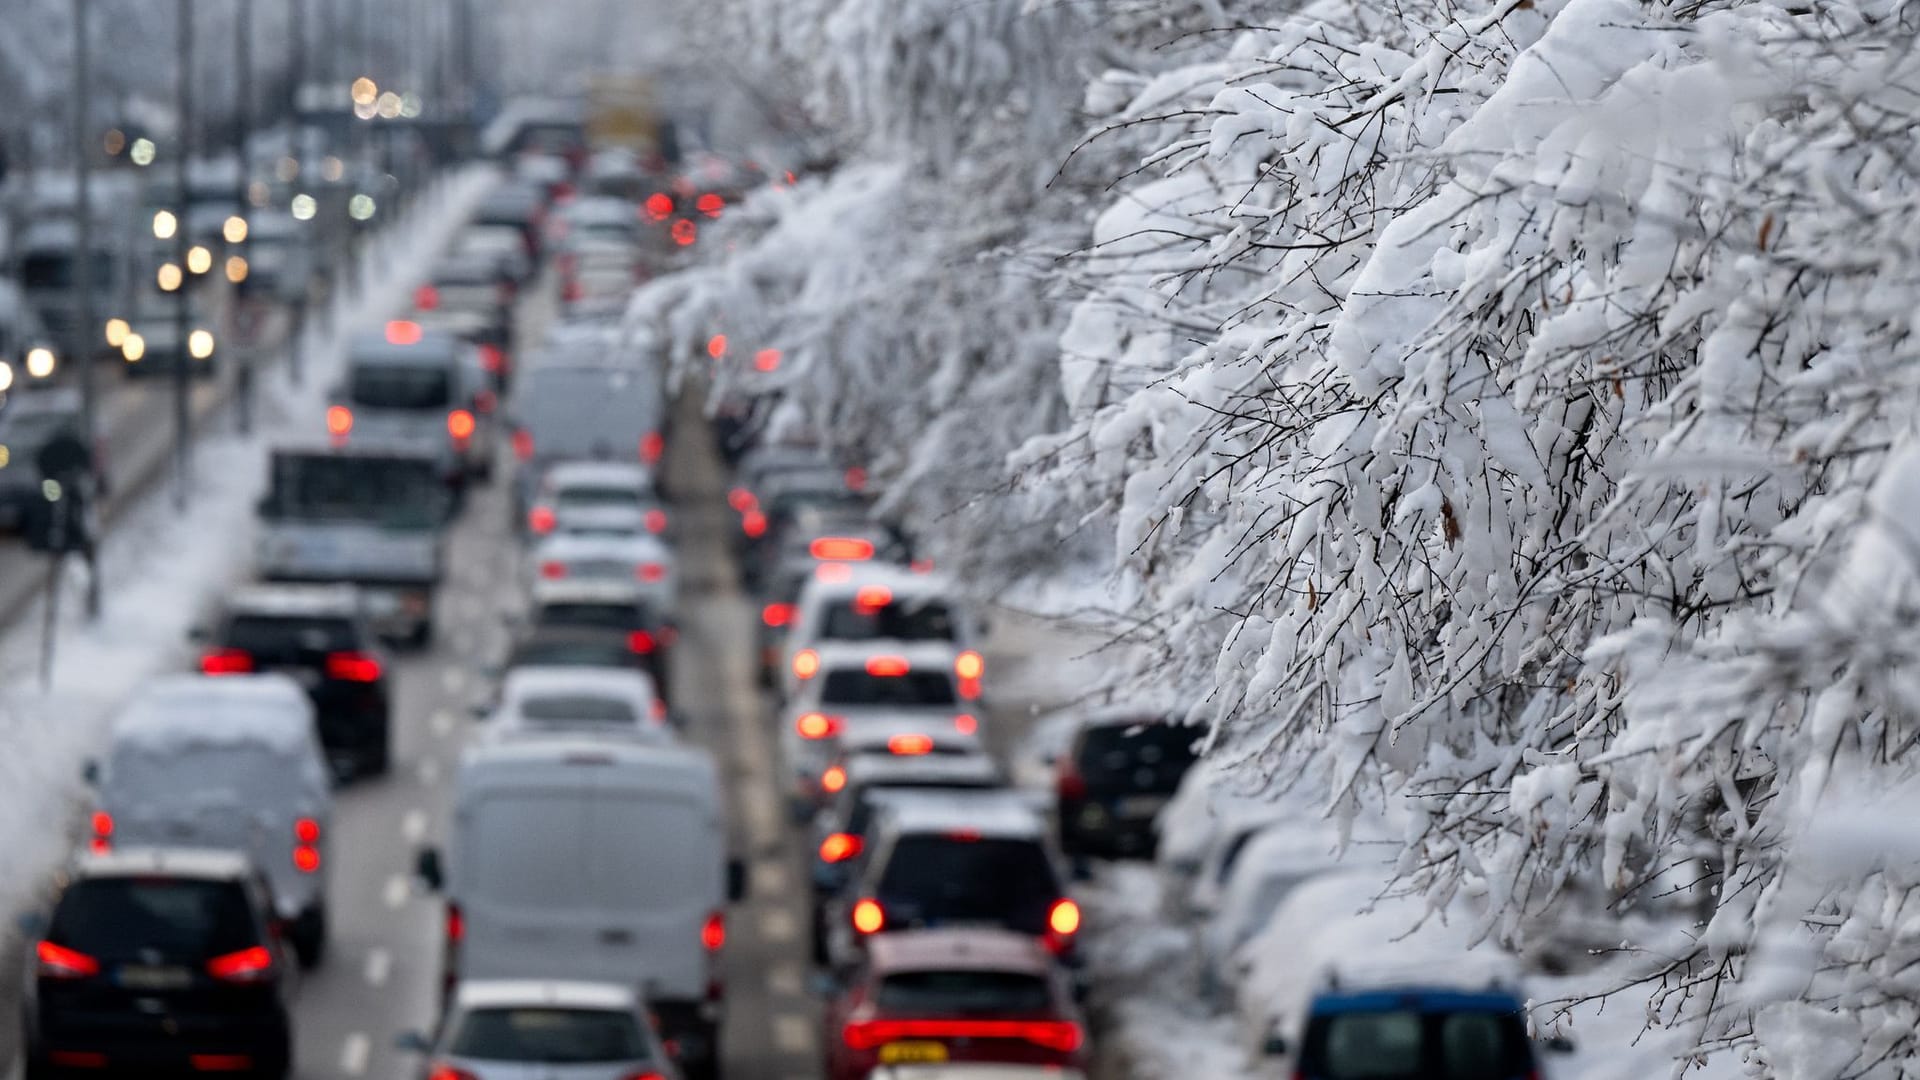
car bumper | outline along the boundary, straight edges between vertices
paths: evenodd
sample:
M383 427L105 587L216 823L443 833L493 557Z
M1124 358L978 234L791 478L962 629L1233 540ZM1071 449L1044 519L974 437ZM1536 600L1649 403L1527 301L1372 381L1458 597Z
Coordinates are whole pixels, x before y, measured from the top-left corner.
M418 637L432 622L432 587L428 585L364 584L359 587L368 609L368 620L376 634L387 640L408 640Z
M87 1014L57 1019L44 1016L31 1041L31 1054L54 1070L78 1065L96 1074L101 1069L138 1075L179 1074L248 1070L271 1076L283 1071L291 1052L290 1024L284 1013L264 1016L220 1016L208 1015L155 1017L132 1014Z

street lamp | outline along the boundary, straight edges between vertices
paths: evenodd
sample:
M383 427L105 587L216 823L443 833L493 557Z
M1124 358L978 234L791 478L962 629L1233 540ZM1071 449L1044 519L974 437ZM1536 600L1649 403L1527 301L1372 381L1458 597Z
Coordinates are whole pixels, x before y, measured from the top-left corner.
M197 276L207 274L212 266L212 252L203 245L195 245L187 252L186 263L188 271Z
M227 218L223 224L222 230L223 238L230 244L241 244L247 239L249 226L245 218L239 215L232 215Z
M171 262L166 262L159 267L156 274L156 283L163 292L173 292L181 288L183 275L178 264Z
M178 219L174 213L165 209L160 209L153 215L152 229L155 239L166 240L174 238L178 226Z

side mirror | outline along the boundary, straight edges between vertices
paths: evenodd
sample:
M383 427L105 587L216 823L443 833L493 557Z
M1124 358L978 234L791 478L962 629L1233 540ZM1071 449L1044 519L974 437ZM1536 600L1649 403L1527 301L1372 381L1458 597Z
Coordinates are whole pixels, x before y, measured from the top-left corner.
M432 1052L432 1043L424 1033L417 1031L407 1031L398 1034L394 1040L395 1048L404 1052L424 1055Z
M1287 1055L1290 1049L1288 1041L1284 1035L1275 1030L1269 1033L1262 1046L1262 1054L1269 1057L1278 1057Z
M745 861L737 857L730 857L727 863L727 894L729 902L737 903L746 899L748 888L748 871Z
M440 852L437 848L427 847L420 850L417 854L415 872L417 877L431 890L437 892L444 888L444 874Z
M83 782L90 786L97 786L100 779L101 770L98 760L89 758L82 764L81 775Z
M1562 1054L1568 1054L1576 1051L1578 1045L1570 1038L1561 1034L1549 1036L1543 1043L1544 1048L1551 1053Z

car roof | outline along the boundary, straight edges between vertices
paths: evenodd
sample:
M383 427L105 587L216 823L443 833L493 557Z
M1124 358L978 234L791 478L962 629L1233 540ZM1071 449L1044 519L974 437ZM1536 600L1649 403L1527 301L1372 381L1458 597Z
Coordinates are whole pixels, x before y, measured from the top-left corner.
M638 581L599 579L565 578L556 580L540 579L532 586L533 598L537 605L594 603L601 604L638 604L647 592Z
M590 1009L629 1010L637 1009L640 1002L636 988L622 984L565 980L502 979L498 980L462 980L455 991L455 1006L466 1009L505 1008L524 1006L553 1006Z
M226 598L225 607L229 615L239 614L261 616L304 616L315 615L353 617L362 613L361 595L355 586L335 584L248 584L237 588Z
M240 852L226 849L148 846L119 846L103 852L88 851L77 856L72 867L73 876L88 879L136 875L165 874L216 880L240 880L253 876L254 869L248 857Z
M634 669L575 666L548 666L532 665L511 668L504 678L500 692L503 703L528 696L577 695L651 699L656 696L652 681L646 674Z
M1052 970L1053 958L1036 938L1004 930L981 928L947 928L905 931L875 936L866 943L873 971L881 975L897 972L940 970L1006 971L1046 977Z
M1408 984L1375 986L1354 990L1328 990L1316 995L1310 1006L1310 1014L1315 1016L1357 1012L1374 1012L1394 1010L1412 1010L1422 1012L1446 1012L1471 1011L1517 1013L1523 1010L1522 1000L1514 991L1497 986L1474 989L1432 984Z
M598 461L560 461L549 467L542 478L545 483L557 486L580 485L617 485L648 489L652 487L653 479L649 470L638 464Z
M856 753L849 756L845 765L849 788L865 786L881 788L898 783L936 783L947 781L963 785L1000 783L1002 775L997 763L987 754L934 754L906 756L883 753Z
M818 653L822 673L837 668L863 668L868 659L879 656L897 656L905 659L912 670L940 669L950 673L956 652L956 645L949 641L851 641L829 640L813 646Z
M1047 828L1039 813L1016 792L1006 789L974 791L903 789L881 793L879 807L893 831L901 833L940 833L964 831L997 838L1020 839L1043 839Z
M150 679L116 717L113 729L114 741L158 748L264 743L281 753L300 753L311 747L313 736L313 707L302 687L283 674L262 674L213 676L175 674Z

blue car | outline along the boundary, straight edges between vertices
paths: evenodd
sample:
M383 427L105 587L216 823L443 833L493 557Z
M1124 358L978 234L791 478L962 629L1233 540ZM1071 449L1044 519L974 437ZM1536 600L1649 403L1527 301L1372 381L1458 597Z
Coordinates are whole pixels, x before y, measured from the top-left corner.
M1478 990L1407 985L1346 990L1335 987L1319 993L1310 1006L1298 1051L1295 1075L1303 1080L1536 1080L1541 1074L1533 1042L1529 1037L1522 1002L1513 992L1497 988ZM1283 1039L1276 1038L1268 1048L1271 1054L1289 1053ZM1549 1047L1571 1049L1564 1041L1556 1040Z

